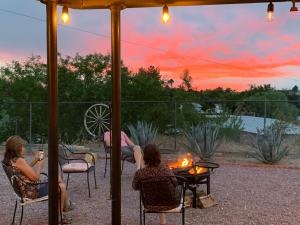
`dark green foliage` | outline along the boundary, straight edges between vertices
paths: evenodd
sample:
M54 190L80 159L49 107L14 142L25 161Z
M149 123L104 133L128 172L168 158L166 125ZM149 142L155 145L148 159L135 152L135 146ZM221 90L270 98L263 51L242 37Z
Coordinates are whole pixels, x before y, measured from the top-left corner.
M241 128L238 119L226 126L222 126L234 112L264 116L264 100L275 100L266 105L266 116L287 120L292 120L299 111L300 104L295 101L300 99L294 87L292 94L274 90L270 85L258 86L253 86L245 92L238 93L230 89L217 88L213 90L198 91L192 90L192 75L186 69L181 76L182 82L179 87L175 87L173 79L166 80L162 79L160 70L154 66L139 69L136 73L131 72L123 63L121 68L122 78L122 125L125 130L127 124L135 124L139 121L148 121L158 128L160 133L168 132L175 135L186 127L210 121L220 125L220 131L218 137L237 137ZM14 61L0 69L0 141L4 141L8 136L17 133L29 141L30 115L30 105L32 106L31 110L32 122L31 120L33 142L38 139L39 134L47 135L48 131L47 78L47 66L39 56L32 56L24 62ZM109 104L111 100L112 90L111 58L109 54L105 55L95 53L82 56L66 57L58 56L59 118L59 137L68 139L70 143L84 133L83 124L84 112L93 104L101 102ZM226 109L226 113L214 116L212 110L216 104L220 104L222 109ZM201 103L204 113L199 113L191 103ZM293 100L293 103L288 103L288 100ZM245 98L249 102L242 102ZM274 102L278 99L282 102ZM240 104L235 103L240 100Z

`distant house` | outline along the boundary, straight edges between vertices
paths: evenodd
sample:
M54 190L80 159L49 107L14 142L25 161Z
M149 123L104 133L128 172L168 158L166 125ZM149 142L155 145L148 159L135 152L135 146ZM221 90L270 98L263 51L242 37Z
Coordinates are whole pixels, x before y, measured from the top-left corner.
M197 103L192 103L193 106L195 110L199 113L203 113L204 111L203 110L203 106L201 104Z
M222 109L220 104L215 104L214 112L218 114L222 113L223 111L223 109Z
M257 133L257 129L263 130L265 124L266 127L274 123L276 120L277 119L267 118L250 116L240 116L240 117L242 121L243 131L250 133ZM285 134L292 134L290 135L300 134L300 126L295 125L293 124L289 124L285 132Z

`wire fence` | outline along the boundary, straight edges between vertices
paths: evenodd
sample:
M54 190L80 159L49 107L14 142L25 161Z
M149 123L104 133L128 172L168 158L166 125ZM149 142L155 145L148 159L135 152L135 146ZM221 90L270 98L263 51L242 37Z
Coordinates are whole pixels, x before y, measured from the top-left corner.
M281 121L286 123L289 129L285 132L289 139L293 139L293 146L294 152L299 152L298 148L300 131L300 101L271 101L267 100L235 101L222 101L218 100L202 101L183 101L176 100L172 101L122 101L122 110L121 114L122 124L122 129L128 131L128 124L136 125L137 121L145 121L158 128L160 145L168 149L176 149L185 148L182 132L187 127L213 118L225 128L222 134L228 144L228 141L241 144L246 140L245 135L250 136L255 136L257 129L263 129L269 126L276 121ZM29 144L41 143L43 138L46 139L48 131L48 106L47 102L8 102L4 103L0 103L0 137L1 143L5 141L8 136L15 134L19 135L27 140ZM70 143L79 139L92 140L93 138L84 125L85 114L88 108L97 103L110 104L110 102L59 102L59 134L60 138L69 138Z

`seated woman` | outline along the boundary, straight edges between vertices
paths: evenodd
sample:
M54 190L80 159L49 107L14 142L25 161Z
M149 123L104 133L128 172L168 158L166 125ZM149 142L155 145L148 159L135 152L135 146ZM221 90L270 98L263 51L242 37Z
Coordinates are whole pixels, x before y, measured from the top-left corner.
M157 146L153 144L147 144L144 149L144 160L146 167L136 171L132 184L133 190L140 190L142 181L151 178L167 177L170 178L170 185L168 188L168 193L172 195L168 201L167 205L155 207L155 211L166 211L178 207L179 199L179 194L176 190L177 184L177 180L172 171L165 165L161 165L161 157L160 152ZM166 221L165 214L160 212L160 224L165 225Z
M125 158L125 160L130 162L132 163L136 163L136 166L137 170L144 167L144 162L143 157L140 146L134 144L129 138L126 134L125 132L121 131L121 144L122 158ZM111 138L111 133L112 132L108 131L104 133L104 141L106 145L107 146L111 146L111 142L110 144Z
M25 148L24 149L25 141L21 137L17 136L12 136L7 139L6 144L3 162L6 166L11 167L14 172L20 174L20 178L25 182L19 184L23 197L31 199L40 198L48 195L48 185L47 183L39 185L29 185L28 183L38 182L40 178L40 174L45 165L45 159L40 160L39 158L38 151L33 160L29 165L24 158ZM59 177L59 185L61 197L61 206L64 212L70 211L74 207L72 203L67 201L68 195L67 196L66 186ZM63 216L63 224L67 224L71 223L71 218ZM32 168L35 166L35 169Z

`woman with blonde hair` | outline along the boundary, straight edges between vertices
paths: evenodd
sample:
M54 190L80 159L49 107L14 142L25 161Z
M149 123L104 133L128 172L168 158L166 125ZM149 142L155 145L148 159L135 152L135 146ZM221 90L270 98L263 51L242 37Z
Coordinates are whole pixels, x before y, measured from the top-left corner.
M8 138L6 144L4 156L3 163L15 173L18 173L21 179L19 180L25 181L19 184L23 197L27 198L32 199L40 198L48 195L48 182L40 185L30 185L30 183L39 181L41 172L45 165L45 160L40 158L38 152L36 153L34 158L31 163L27 163L24 157L25 151L24 147L26 142L19 136L15 135ZM67 199L68 197L66 189L66 185L59 178L59 184L61 199L61 207L64 212L69 211L73 209L73 204L67 204ZM67 224L71 223L71 219L64 216L63 220L63 224Z

